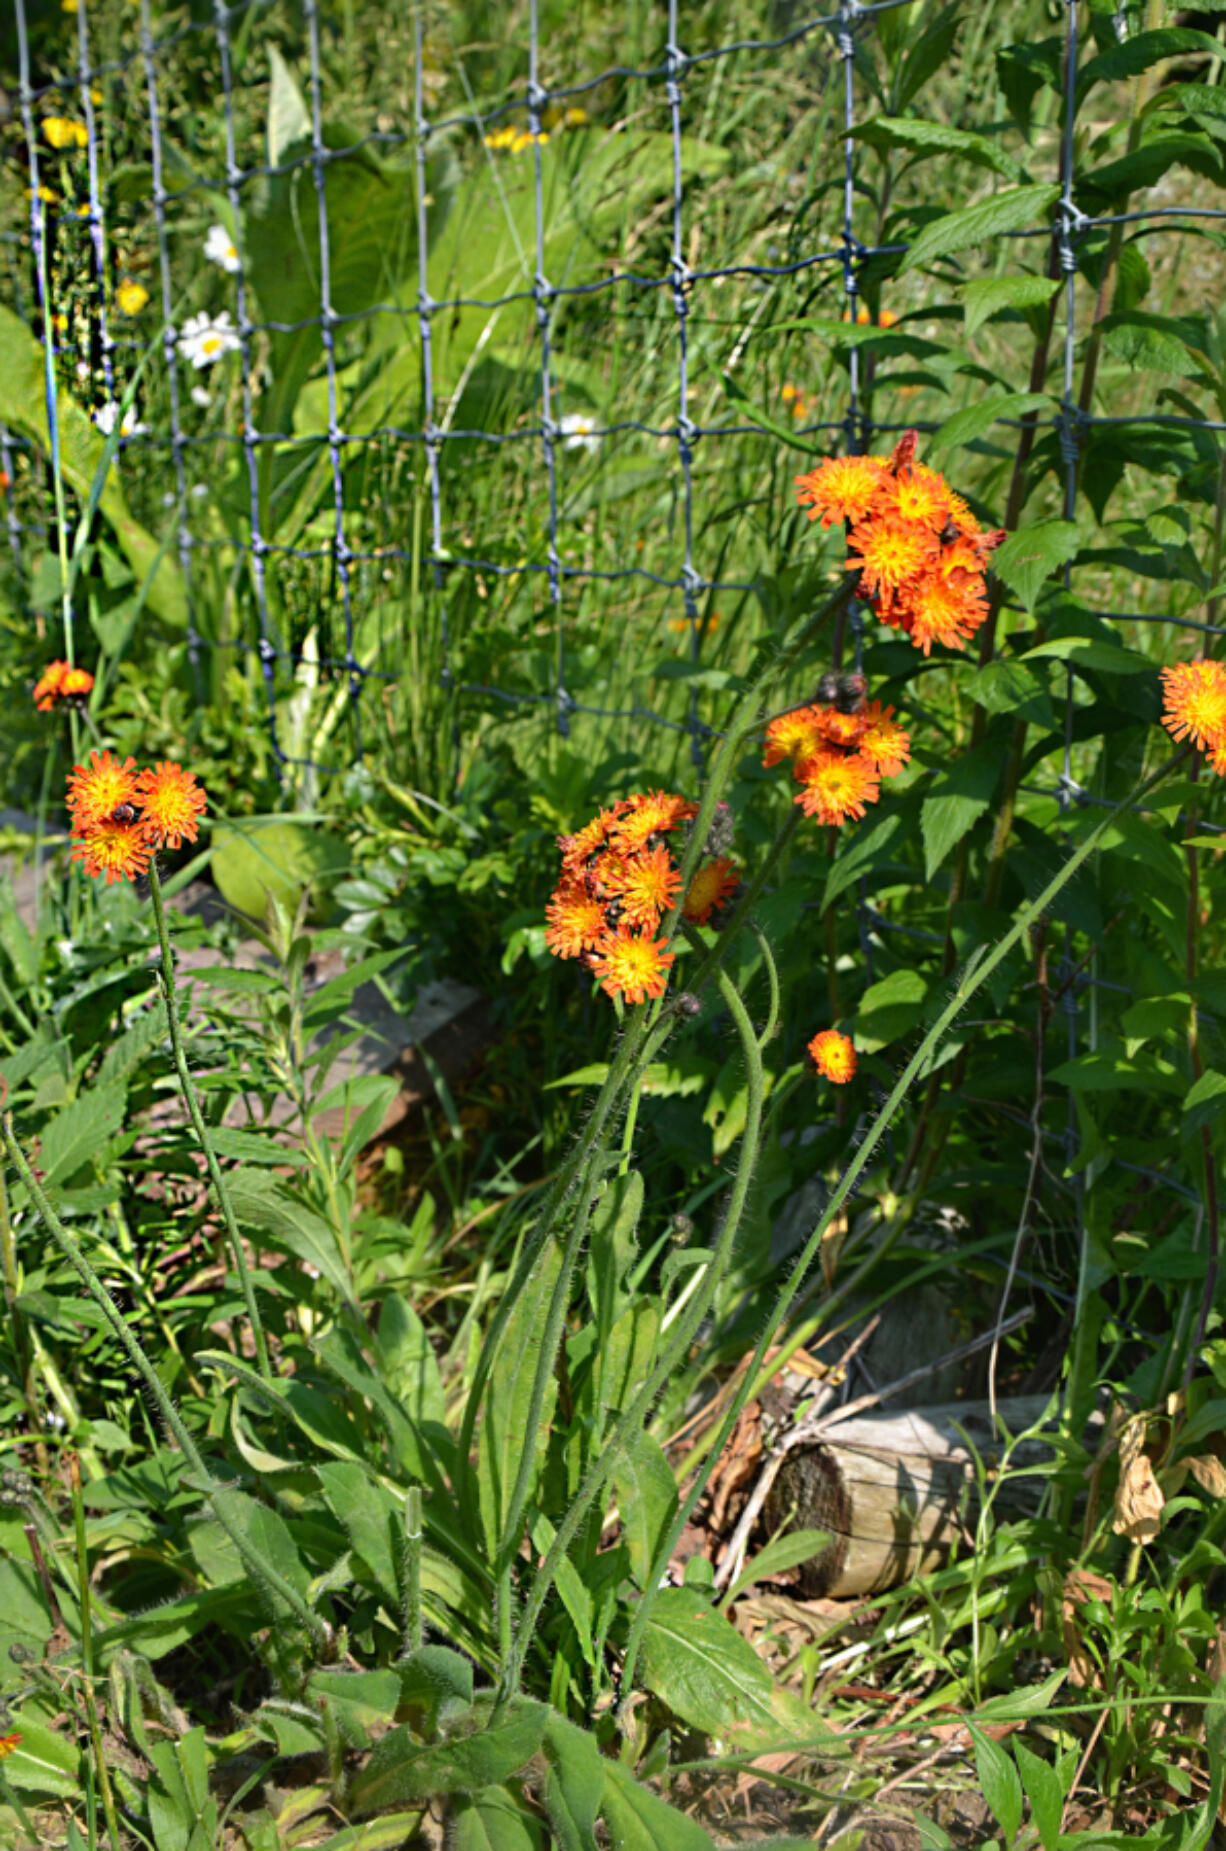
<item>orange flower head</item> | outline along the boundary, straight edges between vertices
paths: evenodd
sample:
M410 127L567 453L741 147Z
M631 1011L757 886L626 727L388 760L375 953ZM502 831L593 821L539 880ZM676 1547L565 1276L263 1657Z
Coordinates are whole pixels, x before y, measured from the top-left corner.
M593 949L607 931L604 907L580 880L564 877L546 908L546 945L554 955L564 959L578 957L583 951Z
M112 816L121 805L138 802L138 775L134 759L130 757L122 763L108 751L93 751L89 767L76 766L69 778L68 803L75 832L84 832Z
M619 931L605 934L592 961L592 968L606 992L614 996L621 994L627 1002L636 1003L662 996L667 986L667 969L674 961L674 955L663 942Z
M107 884L126 879L134 881L146 873L152 849L141 821L129 822L106 817L83 828L78 824L82 838L73 845L71 859L82 861L87 874L92 877L105 876Z
M63 678L70 670L70 665L65 661L57 659L48 664L35 685L32 698L38 711L50 711L55 707L63 692Z
M956 572L948 576L929 574L907 589L903 602L904 625L913 643L927 656L934 642L956 649L962 648L965 640L981 625L988 613L982 575Z
M938 543L935 535L926 528L892 516L864 523L855 533L854 542L860 549L859 557L848 554L848 569L860 571L862 589L888 602L910 580L917 578L933 565L938 555Z
M151 846L177 849L184 840L194 843L197 838L198 820L206 808L206 793L196 780L195 775L173 762L162 762L152 769L142 770L138 780L138 801L142 808L142 825Z
M865 717L863 711L850 714L841 711L837 706L831 705L821 710L820 732L822 742L849 750L858 746L864 729Z
M0 1759L5 1758L15 1752L22 1742L23 1738L20 1733L15 1732L0 1736Z
M939 534L950 517L950 498L948 488L941 474L917 462L889 479L882 493L880 505L882 513L889 513L905 521L916 522Z
M570 869L580 868L607 842L610 831L623 806L620 801L610 808L603 810L574 835L558 837L558 845L562 854L564 867Z
M896 777L910 757L910 737L893 717L894 711L892 706L883 709L879 701L874 701L863 716L864 726L860 741L860 751L872 764L880 778Z
M836 1084L847 1084L856 1073L857 1059L852 1040L837 1030L829 1029L818 1032L807 1046L807 1053L818 1073Z
M729 857L723 856L704 862L694 875L684 906L684 917L695 924L706 925L714 912L723 907L736 891L740 883L734 864Z
M867 517L876 505L886 473L885 460L875 455L827 458L813 470L795 478L798 504L810 507L809 520L821 519L824 527L842 521L854 526Z
M636 795L628 799L613 829L616 848L621 852L631 852L644 846L651 835L673 829L681 822L697 815L697 805L677 795L657 791Z
M839 826L850 817L857 819L863 818L867 804L877 801L879 794L878 776L871 763L859 754L851 755L823 749L797 764L796 775L805 788L795 801L820 824Z
M63 674L60 686L61 695L66 700L82 700L92 691L94 684L94 677L89 671L76 667L71 667Z
M601 888L611 893L620 905L620 924L652 933L657 928L661 915L672 906L681 883L680 872L665 848L657 843L654 849L633 854L623 859L609 857L607 865L601 869Z
M1211 771L1219 775L1226 774L1226 741L1208 753L1206 761Z
M817 749L822 739L822 708L815 706L802 706L780 715L768 723L766 730L766 748L762 766L769 769L786 758L805 755Z
M1161 674L1164 690L1163 725L1175 740L1190 738L1198 749L1215 752L1226 743L1226 665L1216 660L1201 660L1162 668Z

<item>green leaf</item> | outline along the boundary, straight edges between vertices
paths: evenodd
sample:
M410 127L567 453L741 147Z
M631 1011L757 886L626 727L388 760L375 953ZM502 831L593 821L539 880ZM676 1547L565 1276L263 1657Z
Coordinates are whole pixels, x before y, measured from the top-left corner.
M1048 1078L1053 1083L1084 1091L1159 1091L1182 1094L1185 1085L1172 1066L1152 1056L1138 1054L1130 1059L1105 1052L1094 1052L1081 1055L1063 1063L1049 1073Z
M1055 1768L1030 1750L1019 1740L1014 1739L1013 1749L1025 1794L1030 1804L1032 1821L1039 1833L1045 1851L1056 1851L1060 1837L1064 1798L1063 1784Z
M631 1297L626 1280L637 1253L637 1230L643 1207L644 1191L642 1173L634 1170L610 1180L593 1213L587 1267L587 1288L596 1323L596 1369L600 1371L613 1328L630 1306Z
M982 1794L993 1813L1007 1843L1016 1835L1021 1823L1023 1807L1022 1789L1017 1769L1006 1751L973 1723L967 1723L974 1742L976 1765Z
M117 470L111 463L96 503L139 582L153 572L145 600L149 610L167 624L181 630L187 623L187 593L181 570L170 552L130 515ZM50 447L42 344L8 308L0 305L0 378L4 383L4 417L8 424L45 449ZM61 385L56 398L59 452L64 479L81 501L87 501L98 478L105 446L103 436Z
M457 1851L540 1851L542 1841L540 1824L505 1787L491 1787L457 1803L451 1818L448 1839Z
M613 1851L716 1851L712 1839L694 1820L666 1803L634 1779L633 1775L616 1760L605 1760L604 1765L603 1817L608 1828Z
M543 1794L543 1802L560 1851L596 1851L595 1825L604 1790L606 1765L593 1736L550 1710L542 1744L548 1768Z
M1173 319L1132 310L1107 316L1100 324L1107 352L1131 369L1158 371L1169 376L1184 377L1198 376L1206 371L1206 363L1190 350L1178 322Z
M1056 519L1031 524L1008 537L991 556L992 572L1020 599L1028 612L1033 611L1041 590L1054 571L1075 556L1080 541L1075 523Z
M382 1299L373 1347L379 1371L389 1389L417 1422L428 1420L442 1424L445 1420L445 1399L436 1356L421 1320L407 1299L397 1294Z
M2 1762L4 1775L19 1791L63 1797L81 1795L81 1757L74 1743L47 1727L33 1716L18 1712L12 1718L12 1731L21 1735L21 1744Z
M209 1792L209 1754L203 1727L191 1730L176 1741L152 1743L149 1752L155 1774L147 1789L149 1817L158 1851L213 1851L218 1825L218 1805Z
M285 1581L305 1596L310 1584L310 1573L299 1552L286 1522L277 1512L243 1492L226 1489L215 1494L214 1504L223 1511L232 1528L241 1532L251 1553L268 1562ZM239 1551L236 1543L218 1520L210 1518L189 1530L190 1550L205 1579L215 1588L250 1578L252 1570ZM276 1609L285 1610L282 1600L268 1584L261 1584L261 1593Z
M418 1712L412 1719L419 1724L420 1732L431 1735L464 1714L473 1704L473 1665L459 1653L441 1645L428 1645L416 1649L397 1664L401 1685L401 1702L407 1709Z
M1000 777L1001 761L999 752L993 745L983 745L970 752L936 775L921 806L921 832L925 854L925 879L930 881L949 853L967 834L988 807Z
M1023 168L994 139L929 119L881 116L854 127L851 135L880 150L900 149L920 155L933 154L952 154L1017 182L1023 178Z
M763 335L775 336L790 331L802 331L834 348L867 349L876 354L887 356L893 352L924 359L948 351L940 344L897 328L883 329L871 324L862 324L825 317L807 317L798 320L775 323L762 330Z
M1063 36L1052 36L1040 41L1003 47L995 55L997 78L1010 113L1026 135L1030 132L1032 104L1040 88L1046 86L1054 90L1061 89L1065 48Z
M243 1168L228 1178L228 1188L237 1219L270 1244L279 1246L315 1267L346 1302L355 1304L354 1289L333 1231L324 1219L292 1196L276 1179L261 1171Z
M126 1108L126 1087L119 1081L93 1087L69 1104L53 1119L43 1135L40 1163L46 1184L65 1183L95 1155L121 1128Z
M386 1668L356 1671L324 1668L314 1671L307 1682L307 1699L316 1709L325 1698L337 1724L341 1739L348 1748L369 1749L371 1728L380 1732L393 1721L401 1699L401 1682L397 1669Z
M675 1477L658 1443L648 1432L641 1432L625 1447L613 1469L612 1476L633 1576L640 1589L646 1587L653 1560L676 1508L677 1496Z
M814 1742L824 1732L816 1717L797 1699L776 1686L769 1669L745 1638L692 1589L665 1589L654 1596L643 1640L640 1674L643 1684L685 1722L717 1738L733 1751L763 1749L795 1740Z
M1061 191L1057 184L1044 184L1007 189L976 205L951 212L924 226L910 246L899 268L899 275L974 246L978 246L1003 233L1043 224L1048 220Z
M858 832L840 831L840 851L827 876L822 902L823 909L828 909L840 895L871 869L891 859L890 850L901 846L906 834L903 816L897 811L892 811L881 818L870 827Z
M856 1048L863 1052L872 1053L910 1033L919 1021L928 986L925 977L916 969L903 967L871 986L864 993L855 1014L854 1037Z
M960 22L961 0L953 0L928 26L908 52L898 76L895 105L898 110L905 109L933 75L948 63ZM878 30L890 18L890 14L878 14Z
M490 1376L479 1436L477 1470L480 1509L490 1558L498 1556L517 1470L525 1447L532 1448L539 1466L543 1461L558 1383L551 1372L537 1432L527 1432L534 1376L541 1353L550 1298L563 1261L560 1241L549 1239L508 1320Z
M1035 393L1010 393L990 396L960 410L943 422L928 443L927 455L934 456L972 442L985 434L1001 419L1022 417L1029 413L1051 407L1051 401L1046 395Z
M1026 652L1021 661L1053 659L1069 662L1075 667L1101 673L1120 674L1153 673L1154 665L1150 658L1123 646L1100 639L1069 636L1051 639Z
M312 129L310 112L280 52L275 45L268 45L270 80L267 126L267 155L269 166L280 165L296 142L310 137Z
M989 713L1016 713L1020 717L1047 730L1055 730L1057 720L1048 690L1040 676L1016 657L997 657L972 673L966 680L966 692Z
M448 1794L465 1794L500 1783L523 1767L542 1744L548 1713L546 1705L518 1696L511 1701L498 1724L476 1727L473 1733L423 1747L407 1726L394 1729L377 1744L366 1766L353 1780L351 1794L353 1812L370 1813L390 1805L402 1804Z
M271 896L294 912L306 887L339 876L349 865L349 851L338 837L312 823L274 818L250 817L239 823L227 822L214 825L212 872L225 899L239 911L258 921L264 917Z
M746 1564L724 1598L723 1606L730 1605L741 1591L770 1575L781 1573L823 1552L831 1540L829 1532L813 1529L797 1529L778 1537L763 1548Z
M1209 1067L1191 1086L1185 1098L1182 1131L1184 1137L1195 1135L1205 1126L1213 1124L1226 1110L1226 1074Z
M421 1822L421 1809L411 1812L399 1813L371 1821L364 1825L346 1828L325 1841L318 1847L318 1851L401 1851L404 1844L411 1842ZM278 1834L271 1844L271 1851L279 1851L282 1842ZM250 1851L257 1851L253 1844Z
M1007 309L1020 310L1046 305L1060 286L1059 279L1030 275L1019 275L975 280L963 285L962 293L965 333L970 336L993 315ZM1009 395L1015 400L1034 399L1040 403L1048 402L1039 395L1029 394ZM1022 410L996 413L1001 416L1022 415ZM1023 409L1035 409L1032 404Z
M38 955L35 943L24 921L18 912L12 881L4 876L0 881L0 945L8 957L15 974L23 986L31 987L38 981Z
M1216 58L1221 56L1221 45L1212 35L1191 28L1174 26L1141 31L1087 61L1079 70L1076 89L1077 109L1090 89L1098 82L1116 82L1139 75L1160 61L1192 51L1203 51Z

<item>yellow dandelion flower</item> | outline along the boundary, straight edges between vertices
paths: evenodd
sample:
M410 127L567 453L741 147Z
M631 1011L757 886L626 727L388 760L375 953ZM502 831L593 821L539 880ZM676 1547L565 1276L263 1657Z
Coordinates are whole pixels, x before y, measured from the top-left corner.
M125 316L133 316L139 313L147 304L150 298L148 290L140 283L130 278L124 278L115 290L115 302L121 314Z
M88 147L88 131L85 124L69 118L57 117L46 117L42 123L43 133L49 144L58 151L74 147L82 149Z

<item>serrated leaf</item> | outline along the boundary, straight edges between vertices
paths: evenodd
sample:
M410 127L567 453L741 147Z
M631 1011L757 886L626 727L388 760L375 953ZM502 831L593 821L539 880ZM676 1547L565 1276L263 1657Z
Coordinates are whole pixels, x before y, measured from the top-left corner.
M236 1216L256 1234L265 1236L268 1242L285 1248L296 1257L314 1266L346 1302L355 1303L353 1288L333 1231L325 1219L296 1199L273 1178L261 1171L243 1168L227 1180Z
M855 833L841 832L840 851L827 876L822 904L824 909L829 908L840 895L871 869L891 858L891 850L902 845L905 834L903 815L893 810L868 829Z
M956 210L924 226L910 246L899 268L899 275L936 260L985 243L1001 234L1043 224L1048 221L1061 189L1057 184L1042 184L1009 189L973 206Z
M937 774L921 806L921 832L925 854L925 879L930 881L956 844L961 841L988 807L1001 773L1001 756L995 747L986 745L977 748Z
M1041 590L1054 571L1075 556L1079 542L1078 530L1074 522L1053 519L1032 524L1009 536L994 552L991 559L991 571L1021 600L1027 611L1033 611Z
M907 54L897 78L896 107L904 110L932 76L947 64L961 20L961 0L953 0L928 26ZM878 14L879 27L889 18L890 14Z
M121 1082L113 1081L107 1084L96 1086L67 1105L51 1122L42 1136L40 1163L46 1184L61 1184L66 1182L104 1145L117 1134L123 1123L127 1097L126 1089Z
M1132 369L1157 371L1175 377L1200 376L1207 367L1184 339L1179 323L1170 318L1149 315L1133 310L1124 313L1108 315L1100 325L1104 335L1104 346L1111 355Z
M1016 418L1052 406L1047 395L1035 393L1009 393L989 396L952 414L937 430L928 443L927 454L933 456L971 442L983 435L999 420Z
M1088 60L1079 70L1076 89L1077 107L1095 84L1101 82L1116 82L1139 75L1161 61L1193 51L1203 51L1216 58L1221 56L1221 46L1211 35L1192 28L1174 26L1142 31Z
M1023 179L1023 169L997 142L988 137L925 118L881 116L852 128L852 136L877 149L898 149L922 155L929 153L954 155L1015 181Z
M1060 286L1059 279L1028 275L973 280L964 285L962 291L965 333L969 337L991 316L1005 309L1023 309L1045 305ZM1008 395L1017 400L1034 399L1040 404L1048 401L1035 394ZM1022 410L997 413L1002 417L1023 415ZM1025 410L1035 409L1037 405L1026 405Z
M972 673L966 680L966 692L988 713L1014 713L1031 723L1050 729L1056 727L1056 716L1047 688L1036 672L1016 657L998 657Z
M909 1033L918 1023L928 986L924 976L917 970L904 966L868 988L862 997L855 1016L854 1037L856 1048L864 1052L874 1052Z

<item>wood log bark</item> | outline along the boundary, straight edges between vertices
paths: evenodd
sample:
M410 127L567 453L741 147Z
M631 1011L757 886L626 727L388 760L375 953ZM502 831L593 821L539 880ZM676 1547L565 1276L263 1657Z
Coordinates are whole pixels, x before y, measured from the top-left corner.
M764 1518L769 1532L816 1527L831 1533L829 1546L799 1567L800 1588L805 1597L841 1597L877 1593L945 1564L955 1541L974 1523L976 1492L975 1458L964 1433L990 1472L996 1469L1005 1448L987 1402L966 1401L896 1413L867 1413L836 1425L807 1445L798 1445L784 1458L766 1499ZM997 1413L1013 1436L1042 1420L1049 1396L998 1399ZM1002 1508L1014 1515L1037 1505L1043 1480L1024 1476L1002 1488ZM1011 1464L1033 1465L1053 1457L1053 1448L1042 1439L1029 1439L1013 1449Z

